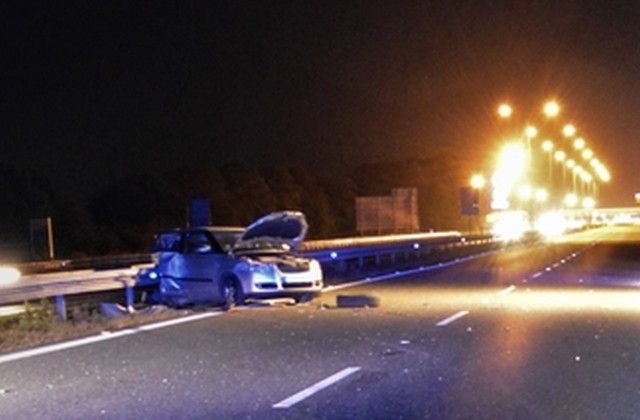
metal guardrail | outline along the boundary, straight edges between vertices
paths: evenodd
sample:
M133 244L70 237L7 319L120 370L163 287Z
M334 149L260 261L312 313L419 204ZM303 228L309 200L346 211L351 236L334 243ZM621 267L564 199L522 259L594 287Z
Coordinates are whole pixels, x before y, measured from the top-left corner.
M132 308L136 283L137 265L150 264L151 258L150 254L136 254L113 257L90 258L77 260L62 260L23 264L20 269L32 274L15 285L0 287L0 305L13 304L55 297L57 312L64 319L66 312L66 296L124 290L127 306ZM457 248L489 243L494 241L488 236L463 237L459 232L436 232L431 233L365 237L328 240L307 241L302 244L300 252L317 259L325 266L344 266L349 261L355 261L357 266L364 267L366 258L374 258L377 265L385 254L393 259L398 255L407 260L411 254L417 256L429 253L446 251ZM49 279L37 279L44 276L36 273L60 273ZM83 269L88 270L86 275L71 275Z

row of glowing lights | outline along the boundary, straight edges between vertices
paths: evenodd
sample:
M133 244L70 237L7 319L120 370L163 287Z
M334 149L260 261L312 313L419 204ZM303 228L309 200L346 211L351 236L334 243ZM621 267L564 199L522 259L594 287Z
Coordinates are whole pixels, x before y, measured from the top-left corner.
M546 189L540 188L535 190L529 185L517 185L524 174L526 163L526 152L523 145L519 143L513 143L505 146L501 153L497 168L491 180L494 190L492 208L497 210L509 208L508 197L515 191L521 200L527 200L534 199L539 202L546 202L549 194ZM591 174L584 170L571 159L567 162L567 166L586 183L592 182L593 178ZM580 203L576 193L570 193L565 196L564 204L569 207L575 207ZM471 181L472 188L481 188L485 185L482 175L475 175ZM593 198L587 197L583 201L584 208L593 208L595 204ZM608 171L601 179L605 182L609 180Z
M594 156L594 152L590 149L586 147L586 142L581 136L574 140L573 145L576 150L579 151L583 159L587 161L601 181L605 182L609 182L611 178L610 174L606 167ZM555 160L560 163L564 162L567 167L572 170L586 182L591 182L593 179L592 175L573 159L567 159L567 153L561 150L557 150L553 155ZM560 112L560 105L555 101L547 101L543 107L543 113L549 118L554 118L558 116ZM498 115L502 118L510 118L513 113L513 109L509 104L503 103L498 108ZM572 138L576 135L577 129L573 124L566 124L563 128L562 133L567 138ZM525 129L525 137L530 140L537 136L538 130L533 126L527 126ZM546 152L551 153L555 147L554 143L550 140L545 140L542 144L542 149Z
M523 147L518 143L505 146L500 159L498 167L491 181L494 187L494 198L493 205L494 209L505 209L509 207L508 197L514 189L516 183L524 173L526 161L526 154ZM586 148L586 141L580 137L574 140L573 146L589 164L602 182L609 182L611 177L607 169L594 155L593 150ZM567 153L558 149L553 155L554 160L570 170L585 183L591 183L594 179L592 174L573 159L567 159ZM534 197L538 202L545 202L549 194L544 189L540 189L534 193L530 186L521 186L518 190L520 199L530 199ZM543 108L543 113L550 118L554 118L559 114L560 108L556 101L548 101ZM498 109L498 114L504 118L509 118L514 110L507 104L502 104ZM538 135L538 130L533 126L526 126L524 133L529 142ZM573 138L577 130L573 124L566 124L563 129L564 137ZM550 154L556 148L552 140L545 140L542 144L542 150ZM575 207L578 203L578 198L573 193L566 196L565 205ZM584 207L593 207L595 203L592 198L588 197L583 200Z
M574 140L573 144L574 148L580 155L591 167L602 182L609 182L611 178L610 174L606 167L601 163L599 159L594 156L594 152L590 149L586 147L586 143L584 139L580 137ZM567 153L562 150L556 150L553 154L553 158L560 163L564 163L566 167L572 170L586 182L591 182L594 177L575 160L571 158L567 159ZM547 153L553 152L555 148L554 143L550 140L545 140L542 144L542 150Z
M527 153L521 142L515 142L505 146L499 158L497 169L490 180L494 189L493 194L492 209L509 210L509 197L515 192L520 200L527 201L534 200L539 203L546 202L549 195L547 190L543 188L535 189L527 185L517 185L525 172ZM505 239L516 239L532 228L547 236L556 236L569 229L578 228L586 222L582 220L568 219L562 211L551 211L541 214L532 227L526 211L504 211L495 215L496 219L492 221L494 234ZM611 178L607 169L594 155L593 151L586 147L586 142L581 136L573 140L573 147L595 172L600 181L609 182ZM556 150L553 154L554 160L570 170L586 184L594 181L594 176L575 160L568 157L564 150ZM564 205L569 208L576 208L581 204L584 209L593 209L596 203L592 197L579 198L573 191L564 197ZM560 106L554 101L548 101L543 108L543 113L550 118L556 117L560 111ZM514 111L508 104L501 104L497 113L503 118L509 118ZM563 127L562 134L568 139L574 138L577 131L573 124L568 124ZM539 134L535 126L526 126L524 134L529 142ZM471 181L472 188L483 188L486 180L480 175L474 175ZM551 154L556 147L552 140L548 139L542 142L542 151Z

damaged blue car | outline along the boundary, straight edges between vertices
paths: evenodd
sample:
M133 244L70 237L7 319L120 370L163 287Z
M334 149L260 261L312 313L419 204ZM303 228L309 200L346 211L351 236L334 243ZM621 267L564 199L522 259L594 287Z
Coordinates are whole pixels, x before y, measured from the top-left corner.
M322 269L318 261L295 253L307 232L308 226L304 214L292 211L284 211L270 214L261 218L245 229L236 227L195 227L162 232L156 235L152 251L154 265L140 274L140 280L158 283L159 301L174 306L183 306L197 304L207 304L220 305L226 308L244 304L247 300L282 297L291 297L297 302L310 300L321 293L323 285Z

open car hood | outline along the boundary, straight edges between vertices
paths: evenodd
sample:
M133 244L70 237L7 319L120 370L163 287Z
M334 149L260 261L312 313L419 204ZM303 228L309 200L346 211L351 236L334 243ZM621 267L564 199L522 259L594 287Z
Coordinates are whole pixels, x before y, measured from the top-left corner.
M234 247L236 251L266 250L270 248L274 250L284 250L288 249L295 250L305 238L308 227L304 213L293 211L283 211L269 214L259 219L247 227L244 233Z

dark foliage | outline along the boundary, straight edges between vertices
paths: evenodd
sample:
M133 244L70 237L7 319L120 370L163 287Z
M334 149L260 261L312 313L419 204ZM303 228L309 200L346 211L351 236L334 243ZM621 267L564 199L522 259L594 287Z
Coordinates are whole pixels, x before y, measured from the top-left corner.
M309 238L330 238L356 235L355 218L355 196L389 195L394 187L414 187L418 189L420 223L423 230L458 229L460 225L458 189L464 182L467 172L462 162L452 154L441 153L429 159L390 163L372 163L355 168L352 177L318 176L301 167L272 167L257 169L240 163L203 169L179 168L156 174L129 174L90 197L86 204L57 196L44 178L14 168L0 167L0 192L5 200L0 210L0 239L4 244L17 242L28 243L28 226L30 218L53 217L56 256L67 257L145 251L153 235L157 231L186 225L188 218L188 204L193 197L210 199L212 220L215 225L245 225L271 211L288 209L304 211L310 224Z

